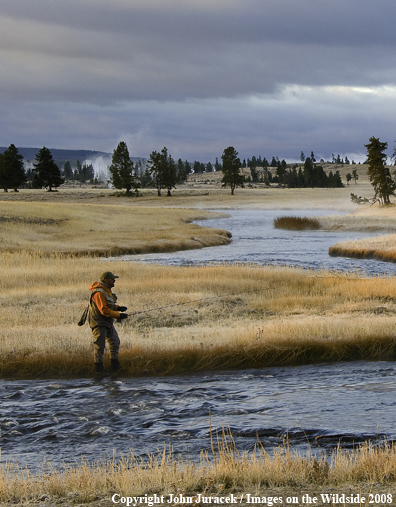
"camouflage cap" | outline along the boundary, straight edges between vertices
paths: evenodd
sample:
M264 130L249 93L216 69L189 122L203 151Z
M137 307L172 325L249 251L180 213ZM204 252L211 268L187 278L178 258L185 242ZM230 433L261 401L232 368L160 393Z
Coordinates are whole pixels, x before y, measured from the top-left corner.
M101 281L104 281L106 279L115 279L120 277L115 275L111 272L109 271L105 271L101 276Z

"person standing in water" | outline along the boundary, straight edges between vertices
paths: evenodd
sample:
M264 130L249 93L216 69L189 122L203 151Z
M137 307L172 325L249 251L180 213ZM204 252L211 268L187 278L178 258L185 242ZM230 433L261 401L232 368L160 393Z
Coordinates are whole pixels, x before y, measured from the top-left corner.
M94 339L94 356L95 372L101 374L104 370L103 361L103 357L106 341L108 342L111 362L111 371L116 372L120 366L118 356L120 341L118 334L114 326L114 319L123 320L129 316L125 313L128 307L117 305L117 296L112 292L115 282L118 277L108 270L101 275L100 282L93 282L89 288L91 292L89 307L89 323Z

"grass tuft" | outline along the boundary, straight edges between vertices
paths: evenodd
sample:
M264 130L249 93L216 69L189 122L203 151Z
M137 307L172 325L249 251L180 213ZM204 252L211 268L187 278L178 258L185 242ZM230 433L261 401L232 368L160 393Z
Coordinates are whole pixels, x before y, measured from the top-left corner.
M321 228L321 226L318 220L314 218L305 217L289 216L282 216L274 219L274 226L275 228L300 231L301 230L317 230Z

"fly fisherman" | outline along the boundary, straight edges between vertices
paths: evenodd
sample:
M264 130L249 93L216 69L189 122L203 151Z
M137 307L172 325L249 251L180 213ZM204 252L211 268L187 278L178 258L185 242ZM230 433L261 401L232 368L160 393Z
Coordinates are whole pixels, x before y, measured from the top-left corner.
M94 361L96 374L104 372L103 361L103 357L106 339L109 345L111 364L111 371L116 372L119 368L118 356L120 341L118 334L113 324L114 319L124 319L129 316L125 313L121 313L128 309L124 306L120 306L116 304L117 296L111 292L115 284L116 277L112 272L106 271L101 276L101 281L92 283L90 287L91 293L89 308L89 324L91 328L94 340Z

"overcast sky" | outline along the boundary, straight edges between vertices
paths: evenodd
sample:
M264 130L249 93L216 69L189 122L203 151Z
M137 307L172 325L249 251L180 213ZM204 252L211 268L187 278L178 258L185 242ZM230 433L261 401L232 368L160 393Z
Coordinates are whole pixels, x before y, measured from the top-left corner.
M131 155L146 157L165 146L175 159L214 161L229 146L234 146L242 159L253 155L298 160L302 150L307 155L314 151L316 158L330 159L332 153L363 161L368 138L374 136L389 144L389 154L393 150L396 132L396 0L4 0L0 1L0 145L7 146L88 149L112 152L119 141L126 141Z

